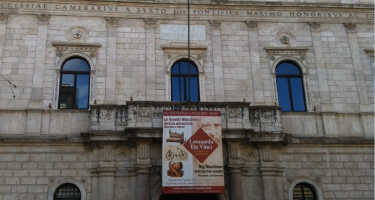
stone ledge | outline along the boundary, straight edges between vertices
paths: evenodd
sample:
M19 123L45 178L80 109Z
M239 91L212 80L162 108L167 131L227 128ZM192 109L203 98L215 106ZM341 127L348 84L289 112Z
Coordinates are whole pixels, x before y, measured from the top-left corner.
M360 137L334 137L336 138L330 137L299 137L288 135L286 139L288 144L323 144L321 145L328 144L359 144L370 145L374 145L374 140L372 139L368 139Z

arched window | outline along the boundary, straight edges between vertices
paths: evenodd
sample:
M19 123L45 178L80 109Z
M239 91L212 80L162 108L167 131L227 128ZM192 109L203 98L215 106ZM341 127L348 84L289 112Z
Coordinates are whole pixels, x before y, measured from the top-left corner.
M307 183L298 183L293 189L293 200L318 200L316 192L313 186Z
M74 57L67 60L63 63L61 71L59 97L59 108L64 109L89 109L89 98L90 76L90 67L88 62L84 59L78 57Z
M79 188L75 185L70 183L67 183L63 184L57 188L54 194L54 200L81 200L81 192Z
M171 75L171 85L172 101L177 102L200 102L199 87L198 68L194 63L188 60L181 60L177 62L172 66Z
M276 68L276 77L278 97L279 104L282 108L282 111L306 111L304 91L302 75L301 71L297 65L293 62L289 61L285 61L278 64Z

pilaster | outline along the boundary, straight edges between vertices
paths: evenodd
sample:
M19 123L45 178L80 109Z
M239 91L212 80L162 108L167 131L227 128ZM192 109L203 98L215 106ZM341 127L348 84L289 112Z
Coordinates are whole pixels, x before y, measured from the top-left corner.
M6 14L0 13L0 64L2 63L3 53L4 47L5 49L6 33L6 28L8 20L8 15Z
M322 49L321 28L321 24L316 22L311 22L313 23L309 23L312 39L315 63L315 65L317 73L319 89L319 100L318 105L315 105L315 109L313 110L320 111L321 111L321 105L330 103L330 97L329 93L330 93L327 80L328 80L327 74L326 63L324 55L322 53Z
M140 140L136 142L137 153L136 170L137 175L136 178L136 186L137 184L136 193L136 199L139 200L148 200L150 197L150 173L152 165L151 164L151 141L149 140Z
M365 76L364 77L361 61L361 57L360 53L361 51L359 47L356 28L356 24L350 23L345 23L343 24L347 32L347 40L349 44L350 49L353 63L353 73L354 78L355 78L359 102L360 104L360 111L368 112L372 112L373 110L370 105L367 91L366 87Z
M261 68L260 61L258 37L258 22L252 21L245 21L246 24L248 28L248 42L250 62L249 64L250 72L251 84L252 85L248 86L252 88L252 100L250 100L256 104L265 102L264 95L263 91L264 93L262 74L263 73Z
M278 162L274 153L272 150L267 147L262 147L264 148L258 150L260 151L259 163L260 161L259 168L262 177L263 185L263 192L264 200L278 200L283 199L283 189L282 180L283 170L280 166L279 162Z
M155 97L157 96L156 89L156 68L155 41L155 31L157 24L157 20L148 18L144 19L145 29L145 35L146 41L145 46L146 52L145 57L146 63L146 67L145 72L146 70L145 96L146 100L158 99L161 97Z
M116 70L117 66L116 63L117 51L116 53L117 46L116 48L117 40L117 30L120 25L120 18L112 17L106 17L105 20L106 20L107 32L107 46L106 50L107 54L107 66L106 71L107 69L107 74L105 82L105 91L104 102L108 104L114 104L116 100L115 90L116 86ZM117 99L118 102L120 100L118 99Z
M210 56L208 56L212 58L212 66L214 74L214 86L215 100L220 101L224 101L225 97L224 92L224 86L223 82L224 74L222 60L222 51L221 30L221 23L220 21L212 20L213 21L209 21L210 25L211 39L211 49Z
M38 14L40 15L36 15L36 16L38 20L38 32L36 52L36 56L34 66L33 79L32 90L31 101L29 106L35 108L41 108L42 106L43 94L43 89L44 73L46 64L45 64L47 40L48 28L49 21L51 16L46 14Z
M241 170L243 166L243 163L241 159L240 141L230 141L232 142L228 142L228 164L229 182L230 200L242 200L243 198L242 183L241 179L242 175L241 174Z

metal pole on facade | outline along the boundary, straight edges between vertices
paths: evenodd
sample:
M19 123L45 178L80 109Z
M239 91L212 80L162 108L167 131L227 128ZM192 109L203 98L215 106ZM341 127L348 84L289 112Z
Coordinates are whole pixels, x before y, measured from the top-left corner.
M190 51L190 0L187 0L188 8L188 59L190 62L190 56L191 58Z

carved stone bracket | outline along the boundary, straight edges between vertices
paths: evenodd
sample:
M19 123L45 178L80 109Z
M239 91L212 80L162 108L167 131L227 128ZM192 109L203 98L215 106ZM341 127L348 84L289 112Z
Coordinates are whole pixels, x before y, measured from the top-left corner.
M228 142L228 165L232 168L241 168L241 167L243 163L241 157L241 155L240 142Z
M58 42L52 42L52 47L53 45L56 49L56 55L60 57L66 56L67 55L71 55L75 53L83 54L91 58L95 58L97 56L98 50L101 46L101 44L95 43L94 44L90 43L78 43Z
M309 47L264 47L265 50L271 59L272 60L274 60L278 58L279 57L295 57L301 60L305 60L307 52L309 49Z

